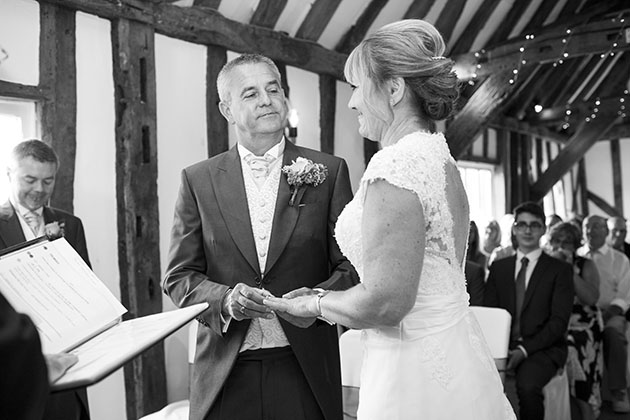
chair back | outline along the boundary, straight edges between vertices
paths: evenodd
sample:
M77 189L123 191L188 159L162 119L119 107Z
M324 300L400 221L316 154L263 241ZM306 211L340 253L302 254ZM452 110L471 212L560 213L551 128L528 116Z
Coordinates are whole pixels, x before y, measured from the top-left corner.
M502 308L498 308L475 306L471 306L470 308L480 326L485 339L490 349L491 354L494 359L502 379L505 380L505 371L507 363L511 323L511 316L509 312Z
M360 378L363 355L363 345L361 341L361 330L349 330L340 335L339 341L342 385L359 388L360 384Z

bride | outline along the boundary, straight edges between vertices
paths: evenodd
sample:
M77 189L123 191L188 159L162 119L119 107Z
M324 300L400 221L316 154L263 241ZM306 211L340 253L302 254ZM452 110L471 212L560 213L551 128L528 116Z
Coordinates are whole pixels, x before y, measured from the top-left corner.
M348 290L306 295L296 292L282 298L268 297L264 302L273 309L302 317L320 316L352 328L364 330L364 353L358 414L358 419L472 419L487 420L516 418L503 392L502 383L476 320L469 310L463 268L469 227L467 198L456 166L443 135L435 132L435 121L446 118L451 112L458 95L456 75L452 72L453 62L442 56L445 46L440 34L431 24L420 20L405 20L387 25L368 37L349 55L344 74L354 90L348 106L358 112L359 132L363 136L381 143L382 149L370 160L355 197L346 207L338 219L335 234L342 251L354 265L362 283Z

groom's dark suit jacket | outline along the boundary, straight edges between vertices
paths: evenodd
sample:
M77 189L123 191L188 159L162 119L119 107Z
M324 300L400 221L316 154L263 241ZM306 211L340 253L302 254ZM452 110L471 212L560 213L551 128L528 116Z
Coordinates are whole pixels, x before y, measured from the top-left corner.
M210 307L199 319L205 326L199 327L190 398L192 420L199 420L205 417L232 368L251 321L231 322L227 333L222 333L220 320L221 302L226 290L240 282L257 288L262 279L262 286L277 296L300 287L332 289L344 289L358 283L358 276L348 260L341 254L333 235L337 217L352 196L347 167L343 159L286 143L283 160L283 167L301 156L328 167L328 178L318 187L302 186L293 206L289 206L290 190L285 175L281 175L265 271L261 274L255 247L239 155L236 148L183 170L172 231L168 265L163 288L179 307L209 301ZM319 321L304 330L280 319L284 331L312 390L327 420L342 420L342 409L337 328Z
M543 252L540 257L532 273L525 294L520 321L522 344L529 355L539 351L545 352L559 367L564 365L567 355L566 334L574 297L573 280L573 270L571 265L549 256ZM499 307L508 310L514 319L516 302L515 287L515 276L516 256L511 256L494 262L490 268L484 295L484 306ZM514 348L517 343L511 341L510 348Z
M85 387L75 391L70 391L51 394L48 401L44 420L84 420L89 418L89 414L87 393ZM90 264L82 222L78 217L56 208L44 207L43 212L44 223L59 222L64 222L64 237L89 266ZM8 201L0 207L0 251L26 241L17 215L12 205Z

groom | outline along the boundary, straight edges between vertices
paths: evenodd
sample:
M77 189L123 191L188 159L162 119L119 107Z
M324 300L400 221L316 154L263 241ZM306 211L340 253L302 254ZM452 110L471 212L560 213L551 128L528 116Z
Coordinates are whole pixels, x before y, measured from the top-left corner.
M357 274L340 252L333 235L337 217L352 196L346 163L342 159L293 145L282 136L286 125L287 105L277 67L270 59L259 55L243 55L225 64L217 79L221 113L235 129L238 144L229 151L184 169L175 210L164 290L179 307L207 301L211 307L198 318L201 324L197 337L196 355L191 382L190 419L293 420L342 420L342 408L337 328L315 319L300 320L283 313L273 313L261 303L268 293L279 296L298 288L303 293L314 293L312 289L345 289L357 283ZM311 171L321 179L326 175L322 183L305 181L299 188L289 185L287 174L281 170L300 157L312 160ZM288 173L299 174L298 164Z

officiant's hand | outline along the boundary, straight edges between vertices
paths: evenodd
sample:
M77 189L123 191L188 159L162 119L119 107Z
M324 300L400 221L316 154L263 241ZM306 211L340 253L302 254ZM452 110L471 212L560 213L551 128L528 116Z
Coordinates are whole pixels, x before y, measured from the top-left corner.
M44 354L48 370L49 383L51 384L55 383L58 379L62 377L69 368L78 362L78 358L76 355L67 353L60 353L56 354Z
M223 310L233 318L238 321L245 319L260 318L265 318L270 319L274 316L270 308L266 307L263 303L264 298L268 296L272 296L272 294L266 290L251 287L243 283L238 283L226 297L223 302Z

